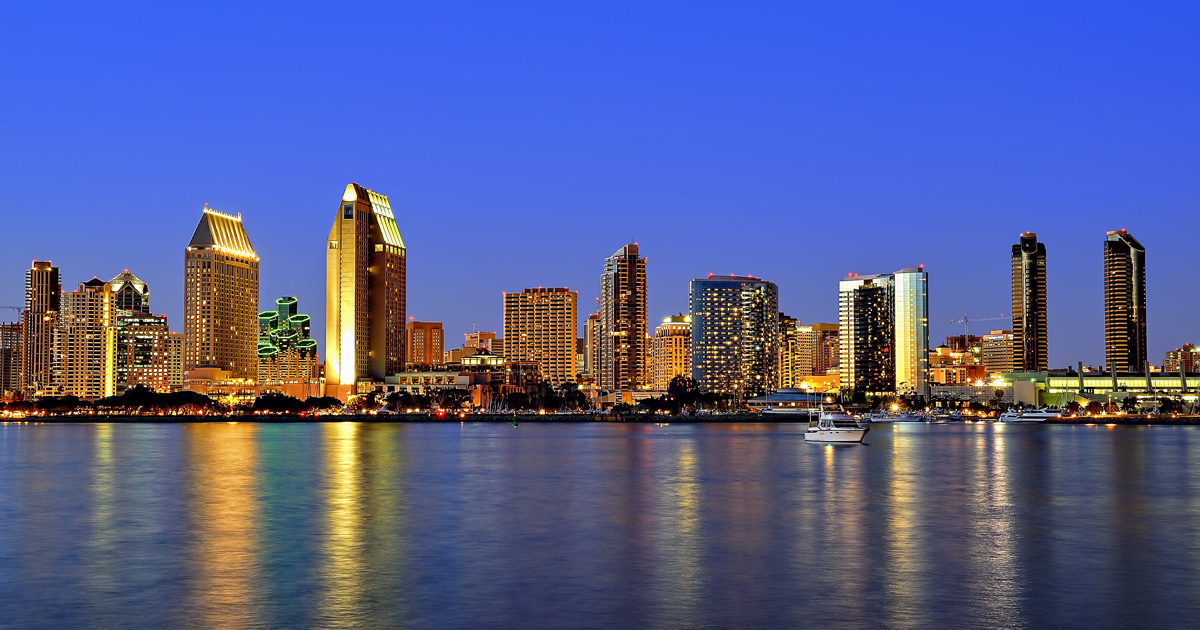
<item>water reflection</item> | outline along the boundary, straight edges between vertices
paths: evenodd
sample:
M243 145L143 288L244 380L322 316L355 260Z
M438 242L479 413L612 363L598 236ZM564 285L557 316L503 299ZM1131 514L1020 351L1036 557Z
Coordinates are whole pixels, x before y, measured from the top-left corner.
M885 582L886 602L890 618L895 619L899 625L907 627L928 627L929 621L926 615L929 610L925 589L927 574L925 534L919 503L923 484L934 482L928 474L923 478L919 476L924 464L924 452L918 439L906 439L910 427L898 425L892 427L895 435L891 443L890 471L886 496L889 504L887 528L884 534L886 543L887 578Z
M214 424L188 425L6 426L0 435L0 626L87 627L716 627L1190 627L1200 615L1200 428L1051 427L988 425L878 427L867 446L831 447L803 443L802 429L785 426L504 425Z
M89 604L97 617L101 619L111 619L116 612L113 595L117 564L117 535L115 499L116 472L113 459L113 424L106 423L95 426L92 441L91 467L88 475L91 506L87 552L88 570L85 575Z
M358 440L361 425L357 423L335 423L325 425L326 492L324 568L320 625L330 627L355 627L361 625L360 611L363 586L363 559L364 543L361 474Z
M262 609L258 522L259 518L258 490L259 475L256 444L257 424L201 424L189 426L186 431L187 449L190 476L189 487L192 543L190 553L194 574L188 590L189 621L201 627L220 628L245 627L262 623Z

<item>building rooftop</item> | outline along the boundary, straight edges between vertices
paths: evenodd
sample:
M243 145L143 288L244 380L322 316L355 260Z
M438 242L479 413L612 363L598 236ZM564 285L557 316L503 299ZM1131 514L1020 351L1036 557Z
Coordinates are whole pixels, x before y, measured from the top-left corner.
M243 226L240 213L233 215L217 211L210 208L205 204L202 216L189 243L189 247L211 247L219 251L259 260Z

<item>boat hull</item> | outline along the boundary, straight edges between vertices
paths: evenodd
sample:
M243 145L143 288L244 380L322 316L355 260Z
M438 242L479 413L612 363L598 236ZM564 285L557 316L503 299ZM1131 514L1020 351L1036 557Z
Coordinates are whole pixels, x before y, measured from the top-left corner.
M811 430L805 433L805 440L811 442L834 443L861 443L869 429L861 428L863 429L825 429Z

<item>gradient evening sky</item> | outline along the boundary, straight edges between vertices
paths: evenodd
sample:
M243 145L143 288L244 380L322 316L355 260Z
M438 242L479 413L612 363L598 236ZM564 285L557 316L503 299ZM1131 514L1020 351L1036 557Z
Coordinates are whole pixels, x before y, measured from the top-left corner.
M931 345L961 330L950 317L1009 315L1009 250L1021 231L1035 230L1048 247L1050 364L1103 361L1101 245L1106 230L1127 228L1148 247L1150 360L1160 364L1165 350L1200 338L1196 273L1200 262L1200 4L1192 2L1081 2L478 3L143 3L4 3L0 47L0 209L5 237L0 252L0 305L21 305L24 271L35 257L60 265L67 290L96 274L107 279L127 267L151 284L152 306L182 331L183 251L204 205L242 214L261 262L261 302L293 293L323 338L325 238L349 180L389 195L408 248L408 312L420 320L444 321L449 345L458 345L465 330L501 328L501 291L561 285L580 291L582 320L598 294L602 259L633 238L648 257L650 321L687 309L688 279L712 272L758 275L779 284L781 309L805 322L836 321L837 283L848 271L879 274L923 262L930 274Z

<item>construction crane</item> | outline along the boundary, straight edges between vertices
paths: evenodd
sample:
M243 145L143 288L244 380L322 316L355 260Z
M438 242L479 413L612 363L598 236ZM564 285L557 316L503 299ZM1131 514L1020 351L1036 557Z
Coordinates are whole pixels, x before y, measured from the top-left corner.
M971 318L965 313L961 319L951 319L949 323L961 323L964 327L964 336L969 336L969 323L974 322L997 321L1008 320L1012 317L1002 314L998 317L975 318Z

